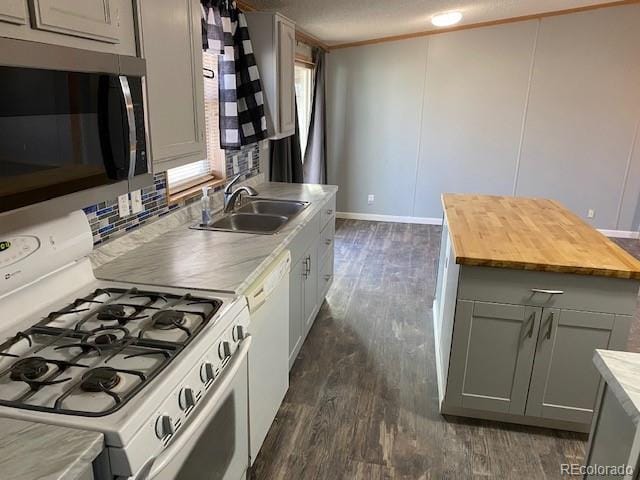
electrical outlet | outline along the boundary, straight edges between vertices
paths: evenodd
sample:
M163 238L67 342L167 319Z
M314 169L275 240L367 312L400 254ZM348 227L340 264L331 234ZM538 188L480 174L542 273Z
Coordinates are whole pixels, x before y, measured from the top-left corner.
M587 214L587 218L592 219L595 217L595 210L593 209L589 209Z
M374 204L375 200L375 195L371 194L369 194L367 199L368 205L370 205Z
M239 160L237 155L233 157L233 170L234 174L238 174L239 172Z
M120 195L118 198L118 202L119 214L120 218L124 218L130 215L131 211L130 210L130 206L129 197L128 193L126 194Z
M141 190L137 190L132 192L131 193L131 213L136 214L141 212L145 209L144 208L142 201L142 197Z
M252 169L254 165L253 157L254 156L250 155L248 157L248 169Z

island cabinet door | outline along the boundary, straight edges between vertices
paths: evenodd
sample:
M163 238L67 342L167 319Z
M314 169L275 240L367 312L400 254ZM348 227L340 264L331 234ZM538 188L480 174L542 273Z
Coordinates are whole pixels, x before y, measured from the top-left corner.
M592 361L596 349L624 349L629 323L627 316L560 309L543 309L541 325L526 412L527 416L583 423L591 423L600 383L600 376Z
M541 315L541 308L481 302L457 301L446 401L451 406L518 415L524 414Z

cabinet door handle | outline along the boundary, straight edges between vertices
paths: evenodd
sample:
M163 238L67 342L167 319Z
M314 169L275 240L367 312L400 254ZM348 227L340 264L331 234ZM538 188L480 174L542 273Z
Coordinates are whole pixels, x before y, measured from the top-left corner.
M559 295L564 294L564 290L554 290L546 289L532 288L531 291L535 294L537 293L551 295Z
M311 258L309 255L308 260L308 267L307 274L310 274L311 272L312 265L311 264Z
M332 215L333 213L333 209L328 209L327 212L328 215Z
M528 323L530 323L529 332L528 330L527 336L532 339L535 322L535 313L532 313L529 318Z
M325 274L325 281L329 282L332 279L333 275L331 275L327 274L326 276Z
M552 311L549 315L547 320L548 326L545 336L546 339L550 339L551 337L553 326L554 314Z
M325 242L325 243L327 246L331 245L332 241L332 239L328 238L330 239L326 239Z
M310 257L308 257L304 259L304 267L303 275L305 279L308 278L309 270L309 263Z

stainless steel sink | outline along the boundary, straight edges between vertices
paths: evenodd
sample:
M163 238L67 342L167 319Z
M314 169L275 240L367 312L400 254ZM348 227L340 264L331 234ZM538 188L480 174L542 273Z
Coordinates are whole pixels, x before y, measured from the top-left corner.
M309 206L309 202L290 200L284 200L257 198L246 198L246 203L232 213L228 213L216 219L209 225L198 224L192 229L243 233L271 235L276 233L281 229L293 218Z
M289 220L287 216L267 214L241 213L231 213L219 218L209 225L200 225L194 228L216 231L221 231L241 233L262 234L273 234L278 232Z
M289 219L295 216L307 207L309 204L308 202L287 200L257 199L248 198L248 203L237 210L237 212L258 214L263 215L279 215L288 217Z

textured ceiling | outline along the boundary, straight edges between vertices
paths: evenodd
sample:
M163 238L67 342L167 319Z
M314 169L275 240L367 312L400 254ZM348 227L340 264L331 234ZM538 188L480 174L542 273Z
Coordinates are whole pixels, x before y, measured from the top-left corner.
M610 3L614 0L251 0L250 3L260 10L277 11L292 19L303 29L329 45L353 42L389 36L425 31L434 29L430 22L431 16L436 13L457 9L463 13L462 25L587 6L597 4Z

